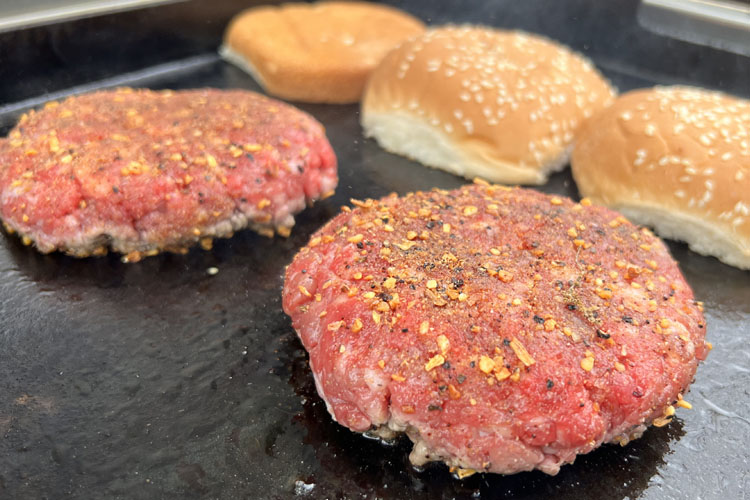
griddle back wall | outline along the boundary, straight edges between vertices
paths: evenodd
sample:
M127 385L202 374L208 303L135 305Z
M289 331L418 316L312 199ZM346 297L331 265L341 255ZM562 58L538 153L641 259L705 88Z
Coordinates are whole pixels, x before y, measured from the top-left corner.
M0 33L0 104L12 103L53 92L196 55L215 52L220 44L225 27L234 14L247 7L268 2L240 0L190 0L190 1L93 17L22 30Z
M0 104L14 103L33 97L195 55L215 52L220 43L225 26L234 14L252 5L280 3L246 0L192 0L183 2L83 19L0 34ZM470 22L531 31L554 38L589 56L607 73L640 75L630 86L644 85L646 81L659 81L663 83L689 83L723 90L738 95L750 97L750 64L745 57L653 34L636 24L637 0L598 3L590 0L568 0L556 2L545 0L528 0L524 2L505 0L436 2L424 0L410 2L392 1L385 2L412 12L432 24L451 22Z

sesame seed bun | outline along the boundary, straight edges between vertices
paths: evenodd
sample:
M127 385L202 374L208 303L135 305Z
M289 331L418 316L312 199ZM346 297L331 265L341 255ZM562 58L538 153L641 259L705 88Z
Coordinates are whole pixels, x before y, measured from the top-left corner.
M683 87L658 87L625 93L609 108L587 122L578 136L572 158L572 170L581 194L623 212L633 220L653 227L662 236L684 241L696 252L715 256L725 263L750 270L750 101L695 88Z
M420 36L409 40L390 53L373 73L366 88L362 106L362 124L367 135L375 138L385 149L468 178L479 177L500 183L540 184L545 182L549 173L560 169L566 165L574 136L583 120L608 104L614 95L612 88L585 58L556 43L534 35L470 26L445 26L429 30Z
M424 31L423 23L410 15L391 7L364 2L320 2L311 4L297 3L251 8L237 15L231 22L225 34L224 44L220 51L223 57L251 74L268 93L287 99L309 102L344 103L358 102L368 76L389 50L405 39Z

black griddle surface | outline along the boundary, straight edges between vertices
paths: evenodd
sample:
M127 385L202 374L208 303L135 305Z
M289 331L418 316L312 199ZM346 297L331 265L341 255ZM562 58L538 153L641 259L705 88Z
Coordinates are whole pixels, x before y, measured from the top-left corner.
M738 499L750 494L750 413L750 275L689 251L683 244L669 244L698 299L705 301L709 340L715 345L686 398L695 409L678 411L677 418L665 428L654 428L626 447L606 445L566 466L554 478L535 472L506 477L479 474L458 482L439 464L416 470L408 464L409 440L389 446L358 436L333 422L316 392L304 351L281 308L282 272L298 249L351 198L373 197L435 187L454 188L466 181L384 152L373 141L362 139L356 106L298 105L323 123L340 161L340 182L336 195L301 213L290 239L267 239L245 230L229 240L217 240L211 252L194 249L187 255L162 255L125 266L115 256L78 260L56 254L42 255L7 234L0 234L0 498L287 498L446 499L450 498L591 499ZM206 87L259 89L249 76L225 63L202 56L176 71L145 73L125 83L158 88ZM621 90L657 82L646 73L605 66L604 71ZM578 196L568 171L555 175L542 191ZM18 114L14 110L0 117L7 129ZM456 21L472 16L453 12Z

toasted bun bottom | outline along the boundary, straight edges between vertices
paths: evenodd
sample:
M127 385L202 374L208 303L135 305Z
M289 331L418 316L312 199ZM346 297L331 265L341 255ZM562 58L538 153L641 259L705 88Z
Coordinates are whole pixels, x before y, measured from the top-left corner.
M725 230L718 228L715 224L700 218L681 213L668 210L658 205L627 203L607 204L634 222L654 228L655 232L665 238L686 242L691 250L702 255L712 256L729 265L744 269L750 269L750 249L730 237ZM591 197L593 202L602 203L595 197Z
M437 127L434 127L404 112L381 113L363 110L361 122L366 136L375 138L381 147L393 153L405 156L428 166L444 170L469 179L479 177L496 183L513 184L544 184L549 173L561 170L568 162L571 148L566 149L560 157L554 158L541 168L520 166L516 164L496 159L491 154L491 146L483 144L480 139L467 140L459 144Z

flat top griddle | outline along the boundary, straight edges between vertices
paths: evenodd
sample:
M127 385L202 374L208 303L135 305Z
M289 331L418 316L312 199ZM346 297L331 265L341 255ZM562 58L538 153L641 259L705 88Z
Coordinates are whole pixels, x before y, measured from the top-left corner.
M267 239L246 230L216 243L210 252L194 249L186 255L162 255L126 265L116 256L78 260L56 254L42 255L5 233L0 240L0 498L353 498L412 499L487 498L625 499L742 498L750 494L750 286L750 274L693 253L680 243L669 244L697 298L705 302L709 339L715 346L686 398L695 408L681 411L667 427L653 429L624 448L609 444L565 467L554 478L535 472L506 477L478 474L462 481L455 480L441 464L416 470L408 464L409 440L387 446L352 433L333 422L316 392L305 353L280 305L283 268L314 231L350 200L435 187L454 188L466 181L390 154L361 136L357 106L299 105L323 123L340 161L340 183L336 195L301 213L290 239ZM533 7L569 13L567 29L576 40L597 16L585 2L545 3L487 2L481 10L457 2L445 7L412 1L405 6L423 19L465 21L522 27L554 36L561 26L533 16ZM123 84L161 88L207 87L259 89L250 77L207 52L149 71L117 76L88 86ZM713 85L742 93L741 77L750 67L748 59L719 55L704 64L686 59L692 73L644 71L601 54L595 60L620 91L643 85L706 78L726 71L730 76ZM24 106L45 93L18 87L15 101L3 101L0 119L5 134ZM568 170L555 176L539 190L578 197ZM606 29L591 30L593 43L608 33ZM634 31L634 9L629 7L627 25ZM716 62L740 69L714 68ZM628 40L627 32L610 35Z

